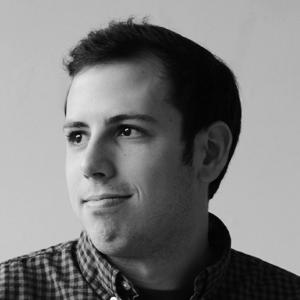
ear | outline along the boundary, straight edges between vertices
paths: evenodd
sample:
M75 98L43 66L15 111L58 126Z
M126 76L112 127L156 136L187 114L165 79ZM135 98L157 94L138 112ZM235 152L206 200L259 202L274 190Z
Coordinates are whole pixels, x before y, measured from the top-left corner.
M209 126L208 128L199 132L196 136L194 142L194 158L193 162L195 169L197 173L197 177L200 181L204 182L209 183L215 180L219 175L223 169L227 162L229 153L231 147L232 141L232 134L227 124L221 121L218 121Z

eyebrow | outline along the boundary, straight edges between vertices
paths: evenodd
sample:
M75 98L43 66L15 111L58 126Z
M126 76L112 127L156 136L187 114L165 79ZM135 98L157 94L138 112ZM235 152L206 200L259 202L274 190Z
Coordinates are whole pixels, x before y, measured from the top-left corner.
M141 121L149 123L157 123L157 120L152 117L152 116L144 114L121 114L112 117L105 121L107 122L104 122L108 124L108 125L121 122L124 121L132 120Z
M74 122L72 121L68 121L70 122L66 122L63 126L63 130L73 128L88 128L88 125L86 123L82 122L74 121Z
M132 120L141 121L149 123L157 123L156 119L149 115L143 114L121 114L109 118L105 121L106 125L111 125L125 121ZM86 123L78 121L68 121L63 125L63 129L78 128L87 128L89 127Z

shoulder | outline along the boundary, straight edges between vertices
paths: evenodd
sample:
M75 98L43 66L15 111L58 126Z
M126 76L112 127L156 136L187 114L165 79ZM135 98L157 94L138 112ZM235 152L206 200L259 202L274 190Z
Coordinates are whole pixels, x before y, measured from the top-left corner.
M300 284L300 277L290 272L263 260L236 250L232 250L231 257L231 263L235 269L238 269L240 274L243 274L250 278L268 279L273 278L271 279L277 280L291 282L291 284Z
M1 276L4 270L9 269L11 272L20 270L24 268L28 269L43 268L51 262L51 265L56 265L58 266L66 260L71 254L73 248L76 243L76 239L75 241L71 241L59 244L43 249L24 255L10 259L1 263L0 264Z
M5 296L1 293L8 293L10 296L12 292L17 293L18 290L34 290L38 286L51 286L54 281L59 279L60 276L65 276L67 272L70 273L74 267L73 259L74 249L76 246L77 240L61 243L60 244L25 255L10 259L4 262L0 263L0 299Z
M233 286L237 289L243 290L246 295L260 295L257 297L252 296L252 299L300 299L300 277L290 272L262 260L256 257L234 250L232 250L231 257L226 278L227 281L232 281L227 285Z

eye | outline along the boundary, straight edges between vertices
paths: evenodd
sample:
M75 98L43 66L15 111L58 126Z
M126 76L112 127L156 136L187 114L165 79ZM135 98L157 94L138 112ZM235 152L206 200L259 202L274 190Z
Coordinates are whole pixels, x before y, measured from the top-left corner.
M123 136L131 136L132 134L132 128L126 127L122 129L121 134Z
M118 135L124 137L129 137L134 138L139 137L143 135L143 131L140 129L136 128L132 126L126 125L121 125L118 131Z
M71 132L67 135L67 139L70 144L76 145L80 145L82 143L84 135L83 132L77 131L73 131L75 132Z

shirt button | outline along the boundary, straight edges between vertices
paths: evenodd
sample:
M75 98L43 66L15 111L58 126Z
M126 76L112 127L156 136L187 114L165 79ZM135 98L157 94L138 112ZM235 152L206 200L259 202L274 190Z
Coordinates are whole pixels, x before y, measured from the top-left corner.
M128 282L127 281L123 281L122 284L123 288L128 291L128 289L129 291L131 287L130 286Z

